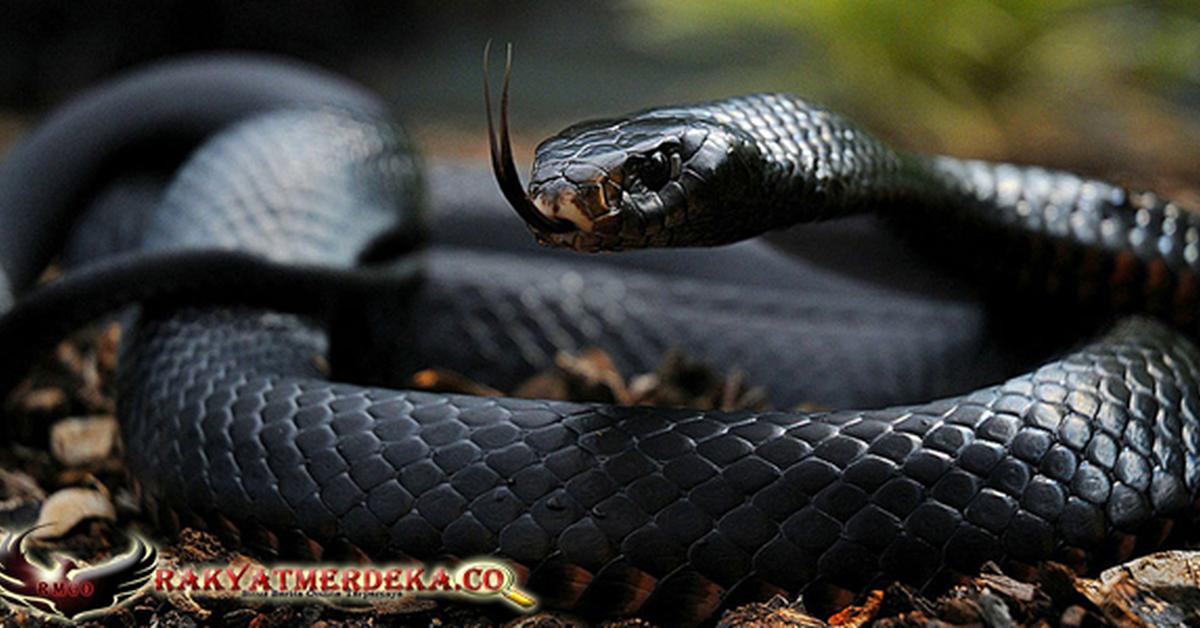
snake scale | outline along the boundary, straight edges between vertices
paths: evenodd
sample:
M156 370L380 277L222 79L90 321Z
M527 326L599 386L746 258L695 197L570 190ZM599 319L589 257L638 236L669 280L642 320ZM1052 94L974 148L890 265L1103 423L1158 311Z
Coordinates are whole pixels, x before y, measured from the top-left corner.
M702 622L730 604L784 592L825 608L894 578L931 590L951 584L990 559L1012 567L1052 558L1091 568L1159 543L1190 510L1198 488L1200 352L1175 326L1194 327L1200 219L1152 195L1044 169L897 153L828 110L785 95L759 95L644 112L572 127L539 146L528 194L516 177L507 140L507 84L495 165L501 189L542 242L583 250L722 244L798 223L875 210L940 258L1014 290L1049 292L1095 310L1156 314L1127 319L1092 343L1001 383L938 401L874 410L809 413L698 411L454 395L342 383L377 383L441 357L469 374L499 373L512 380L561 347L599 339L624 363L645 366L671 343L691 342L699 354L768 365L774 387L839 371L879 383L857 355L823 359L797 321L823 311L915 381L928 373L886 352L894 330L947 326L946 310L882 313L711 278L760 253L762 247L698 250L692 277L561 256L535 258L451 248L416 251L414 234L423 234L420 168L404 135L373 96L318 71L278 60L207 58L156 65L88 93L58 112L8 155L0 171L0 331L10 385L13 355L103 311L134 302L119 363L119 412L129 460L152 512L166 529L199 524L278 556L398 560L495 555L524 566L529 588L546 604L598 615L642 614L672 624ZM105 190L115 162L136 164L170 182L144 211L115 212ZM31 289L36 274L57 254L70 266L61 280Z

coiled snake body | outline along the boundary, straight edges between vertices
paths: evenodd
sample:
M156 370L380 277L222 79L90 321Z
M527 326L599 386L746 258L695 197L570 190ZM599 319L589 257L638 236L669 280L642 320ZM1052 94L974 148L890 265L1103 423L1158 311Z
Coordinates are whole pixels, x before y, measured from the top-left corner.
M273 62L211 59L155 67L80 99L12 152L0 173L0 296L18 304L0 325L4 348L13 352L113 305L143 303L123 349L118 402L131 465L163 526L200 525L238 535L254 547L288 556L366 555L378 560L499 555L526 567L531 590L547 603L599 614L646 613L672 624L704 620L724 605L783 591L825 606L892 578L935 589L991 560L1020 565L1054 557L1092 566L1160 541L1172 519L1189 514L1198 483L1200 353L1180 332L1149 318L1128 319L1099 340L1004 383L923 405L811 414L671 410L439 394L334 383L314 357L331 353L335 376L380 381L440 356L469 373L516 374L566 346L599 340L627 364L649 362L664 345L691 340L699 353L749 361L746 335L773 334L763 354L794 360L774 370L776 384L824 372L802 350L809 331L794 324L820 307L798 295L700 279L713 269L664 274L596 263L451 249L394 257L420 229L417 165L403 136L371 97L311 70ZM829 112L787 96L767 95L657 110L571 128L540 146L528 197L518 189L505 141L495 160L501 186L541 240L585 250L725 243L794 223L877 209L944 257L972 263L995 281L1038 279L1038 259L1087 307L1147 310L1189 326L1195 311L1198 219L1168 203L1100 182L1033 168L900 155ZM152 143L177 155L217 128L222 130L189 157L133 233L98 227L114 219L96 202L64 257L76 265L62 281L29 291L32 278L67 237L61 226L97 191L106 162ZM723 267L739 258L714 249L692 255ZM885 311L874 328L913 324ZM914 326L944 325L941 311L925 314ZM827 317L852 319L872 314L851 307ZM887 348L886 332L860 343Z

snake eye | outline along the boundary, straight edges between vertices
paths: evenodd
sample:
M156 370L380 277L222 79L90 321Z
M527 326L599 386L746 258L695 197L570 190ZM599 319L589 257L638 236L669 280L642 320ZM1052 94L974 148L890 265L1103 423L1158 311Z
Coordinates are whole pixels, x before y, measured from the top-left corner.
M650 190L658 190L665 186L675 174L675 165L678 161L678 156L670 157L661 151L656 151L642 160L637 169L640 182Z

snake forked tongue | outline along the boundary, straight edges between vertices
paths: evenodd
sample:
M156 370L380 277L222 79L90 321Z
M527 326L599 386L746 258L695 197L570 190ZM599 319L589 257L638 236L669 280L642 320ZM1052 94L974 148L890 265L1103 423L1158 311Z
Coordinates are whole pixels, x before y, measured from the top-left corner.
M509 88L512 58L512 45L507 45L506 58L501 100L500 127L499 137L496 133L493 118L488 75L489 57L491 41L484 47L484 83L490 153L493 171L499 186L504 196L520 217L532 228L547 233L566 233L576 228L572 223L548 218L534 206L525 193L514 163L508 126L508 114Z

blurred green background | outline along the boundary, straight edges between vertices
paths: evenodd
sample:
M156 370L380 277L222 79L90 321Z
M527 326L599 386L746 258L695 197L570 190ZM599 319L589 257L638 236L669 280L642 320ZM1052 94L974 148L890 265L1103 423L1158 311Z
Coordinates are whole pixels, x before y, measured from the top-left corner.
M535 141L580 118L617 114L646 106L765 90L790 91L823 102L904 148L1062 167L1189 196L1190 186L1200 186L1200 2L1178 0L1121 2L1070 0L813 0L805 1L635 0L569 3L546 0L388 3L312 0L287 3L229 0L195 3L182 0L13 0L0 3L0 108L0 132L13 136L47 107L92 82L147 60L190 51L229 48L263 50L307 59L363 81L392 100L430 154L481 159L484 154L479 54L486 39L516 42L513 124L518 131L518 156L527 161Z
M731 60L696 88L701 92L783 89L830 102L878 132L908 146L974 156L1039 162L1104 174L1178 179L1172 183L1200 182L1200 24L1200 2L1113 2L1078 0L964 0L951 2L890 0L820 0L797 2L639 1L646 18L630 34L667 55L698 55Z

